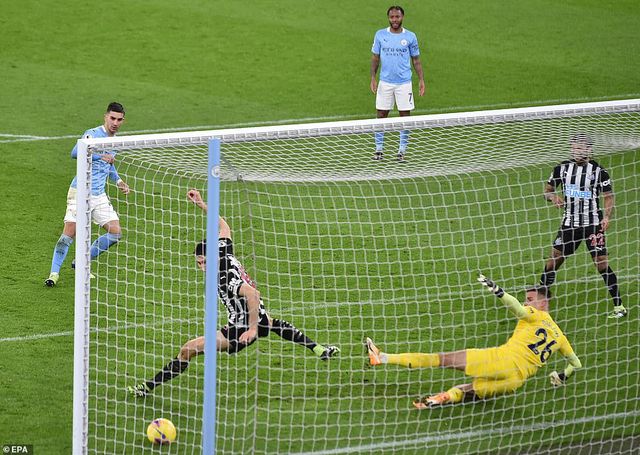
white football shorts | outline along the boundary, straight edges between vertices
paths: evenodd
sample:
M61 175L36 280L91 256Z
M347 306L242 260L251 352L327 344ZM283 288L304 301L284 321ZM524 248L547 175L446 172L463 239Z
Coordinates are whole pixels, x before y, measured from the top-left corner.
M408 82L403 84L391 84L383 81L379 81L376 97L376 110L392 110L394 106L394 101L398 111L410 111L415 108L412 90L412 83Z
M89 208L91 215L92 221L100 226L104 226L107 222L120 220L105 192L98 196L91 195L89 199ZM76 202L77 189L70 187L67 196L67 207L64 219L64 222L76 222L77 208L77 200Z

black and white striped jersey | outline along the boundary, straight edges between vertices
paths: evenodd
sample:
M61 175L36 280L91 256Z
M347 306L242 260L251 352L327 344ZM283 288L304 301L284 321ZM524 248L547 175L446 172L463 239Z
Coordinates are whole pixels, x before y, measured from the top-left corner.
M584 164L579 164L572 160L568 160L555 167L547 183L555 189L560 186L564 194L565 205L562 226L571 227L580 227L598 225L602 219L602 212L599 205L599 195L603 192L608 192L612 191L611 181L608 172L596 162L591 160Z
M221 301L227 309L229 316L229 324L241 327L248 327L248 308L246 298L239 295L240 287L245 283L254 288L256 287L255 283L249 276L240 262L233 254L233 247L232 240L228 238L220 238L218 241L219 257L218 286L218 294ZM266 313L262 300L260 301L259 319Z

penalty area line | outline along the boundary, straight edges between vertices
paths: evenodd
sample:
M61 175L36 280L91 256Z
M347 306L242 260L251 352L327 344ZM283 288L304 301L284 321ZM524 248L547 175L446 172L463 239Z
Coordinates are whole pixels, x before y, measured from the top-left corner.
M310 452L298 452L291 455L326 455L356 453L415 446L423 447L425 444L437 442L456 441L468 439L483 439L487 437L494 436L510 435L518 433L525 433L557 427L561 427L579 424L584 424L640 416L640 411L633 411L618 413L541 423L534 423L530 424L497 428L490 428L467 431L457 431L443 432L437 435L420 437L399 441L384 442ZM429 410L420 412L431 412Z

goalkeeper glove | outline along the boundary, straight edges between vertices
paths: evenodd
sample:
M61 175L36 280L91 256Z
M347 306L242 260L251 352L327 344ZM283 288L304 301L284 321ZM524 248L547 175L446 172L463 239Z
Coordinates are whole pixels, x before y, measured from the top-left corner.
M505 291L501 288L498 285L488 278L481 274L480 274L478 278L477 279L479 282L485 286L493 293L498 297L503 297L505 293Z
M566 377L564 373L558 373L554 370L549 376L551 383L554 387L564 386L566 381Z

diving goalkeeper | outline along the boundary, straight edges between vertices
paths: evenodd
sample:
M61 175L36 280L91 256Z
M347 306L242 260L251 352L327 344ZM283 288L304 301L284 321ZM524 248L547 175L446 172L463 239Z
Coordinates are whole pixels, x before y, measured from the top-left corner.
M559 351L569 362L563 372L553 371L550 375L552 386L562 386L575 370L582 367L580 360L575 354L568 340L549 314L548 310L550 295L548 288L538 286L526 289L526 301L524 305L485 276L480 275L478 281L495 294L519 320L512 335L506 343L498 347L482 349L470 349L446 353L413 353L391 354L380 351L369 338L365 338L370 364L374 366L386 363L404 366L411 368L434 368L439 367L456 369L473 378L472 382L455 386L447 391L413 401L414 406L419 409L459 402L466 398L478 398L482 399L513 392L519 388L545 364L554 352Z

